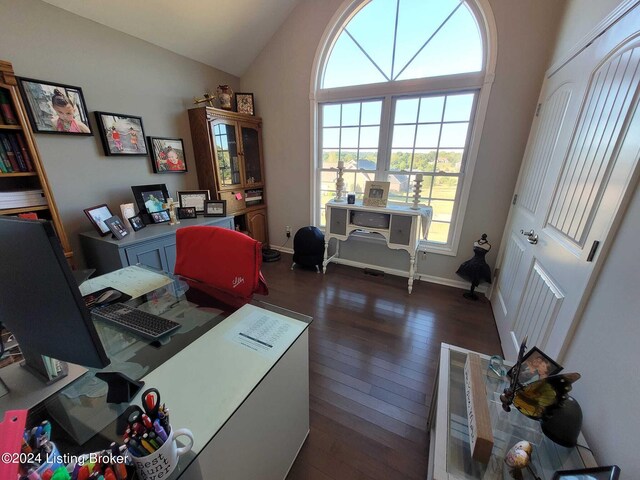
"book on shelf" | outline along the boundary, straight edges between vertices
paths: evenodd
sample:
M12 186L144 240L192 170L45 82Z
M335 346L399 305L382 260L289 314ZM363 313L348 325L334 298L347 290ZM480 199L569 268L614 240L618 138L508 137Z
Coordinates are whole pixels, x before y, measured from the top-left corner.
M15 156L18 163L19 168L21 172L26 172L28 171L26 163L23 157L22 152L19 145L15 134L6 134L7 138L8 138Z
M13 169L10 163L3 147L2 142L0 142L0 172L5 173L12 173Z
M18 133L15 135L20 149L22 154L23 159L26 165L27 171L32 172L34 171L34 167L29 153L26 147L26 142L22 135Z
M6 134L0 134L0 141L2 144L7 157L11 165L13 172L21 172L20 168L14 153L12 149L11 144Z
M16 116L8 93L3 90L0 90L0 113L5 124L10 125L18 125L18 121Z
M42 189L33 189L29 190L19 189L12 189L10 190L4 190L0 191L0 209L6 209L28 207L43 206L48 204L47 200Z
M26 219L37 220L38 218L38 216L36 212L26 212L24 213L19 213L18 216L20 218Z

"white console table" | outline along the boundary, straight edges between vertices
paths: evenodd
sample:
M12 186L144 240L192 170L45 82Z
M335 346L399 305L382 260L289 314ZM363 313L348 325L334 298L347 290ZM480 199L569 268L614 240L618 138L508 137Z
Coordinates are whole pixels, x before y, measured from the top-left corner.
M361 204L349 204L342 202L329 201L326 205L326 215L325 248L323 266L323 273L326 273L326 267L333 260L339 258L339 251L340 241L346 240L354 232L375 233L380 235L384 238L389 249L408 251L410 258L408 273L408 292L411 293L414 279L415 267L415 259L420 239L427 237L432 215L432 207L421 207L416 210L406 207L395 206L387 207L368 207ZM337 240L335 255L328 257L329 242L333 238Z

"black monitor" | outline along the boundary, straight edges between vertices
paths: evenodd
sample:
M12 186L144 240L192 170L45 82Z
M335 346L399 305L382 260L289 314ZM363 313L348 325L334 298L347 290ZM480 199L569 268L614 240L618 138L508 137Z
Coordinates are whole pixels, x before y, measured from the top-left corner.
M100 368L105 367L110 363L72 273L51 222L42 220L29 220L12 217L0 217L0 320L16 337L25 358L42 355L88 367Z

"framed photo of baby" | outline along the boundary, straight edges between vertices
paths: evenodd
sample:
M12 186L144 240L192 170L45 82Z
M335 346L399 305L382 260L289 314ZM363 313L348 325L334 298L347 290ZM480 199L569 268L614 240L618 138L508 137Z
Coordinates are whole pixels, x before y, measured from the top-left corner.
M107 156L129 156L133 155L140 156L146 156L148 153L141 117L117 113L101 112L95 112L95 114L104 150Z
M148 143L151 150L151 162L154 173L183 173L187 172L186 160L184 154L184 147L182 139L154 137L148 137Z
M31 126L36 133L44 133L78 135L93 135L88 119L88 115L86 105L81 88L67 85L26 78L18 78L18 85L25 104Z

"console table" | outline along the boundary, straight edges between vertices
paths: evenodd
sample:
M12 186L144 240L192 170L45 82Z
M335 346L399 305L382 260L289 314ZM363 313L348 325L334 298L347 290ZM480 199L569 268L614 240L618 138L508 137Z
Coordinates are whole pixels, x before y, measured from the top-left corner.
M420 239L427 237L432 215L432 207L420 207L417 211L407 207L394 206L388 207L368 207L361 204L349 204L342 202L329 201L326 205L326 215L325 246L323 266L323 273L326 273L326 267L333 260L339 258L339 251L340 241L346 240L354 232L378 234L384 238L389 249L408 251L410 258L408 273L408 293L412 293L415 269L415 258ZM328 257L328 249L331 238L336 238L336 250L333 256Z
M234 229L234 220L232 216L226 217L199 217L195 219L182 219L180 224L172 225L167 223L149 226L136 232L131 232L120 241L110 236L101 236L95 231L81 233L80 238L84 255L88 267L96 269L96 275L104 274L131 265L142 264L169 273L173 273L176 257L176 230L182 227L200 225L216 226L230 229Z
M441 348L438 376L434 388L429 414L430 442L428 479L442 480L467 479L510 479L508 469L503 460L506 453L517 441L526 440L533 444L532 467L542 480L551 480L555 471L593 467L598 466L581 433L578 440L578 447L566 448L556 444L542 434L539 423L526 417L513 408L510 413L504 412L496 392L502 392L506 383L496 376L487 374L489 357L485 355L480 355L489 402L494 441L491 459L486 465L472 459L469 441L464 380L464 367L469 350L442 343ZM525 472L524 479L533 478L529 472Z

